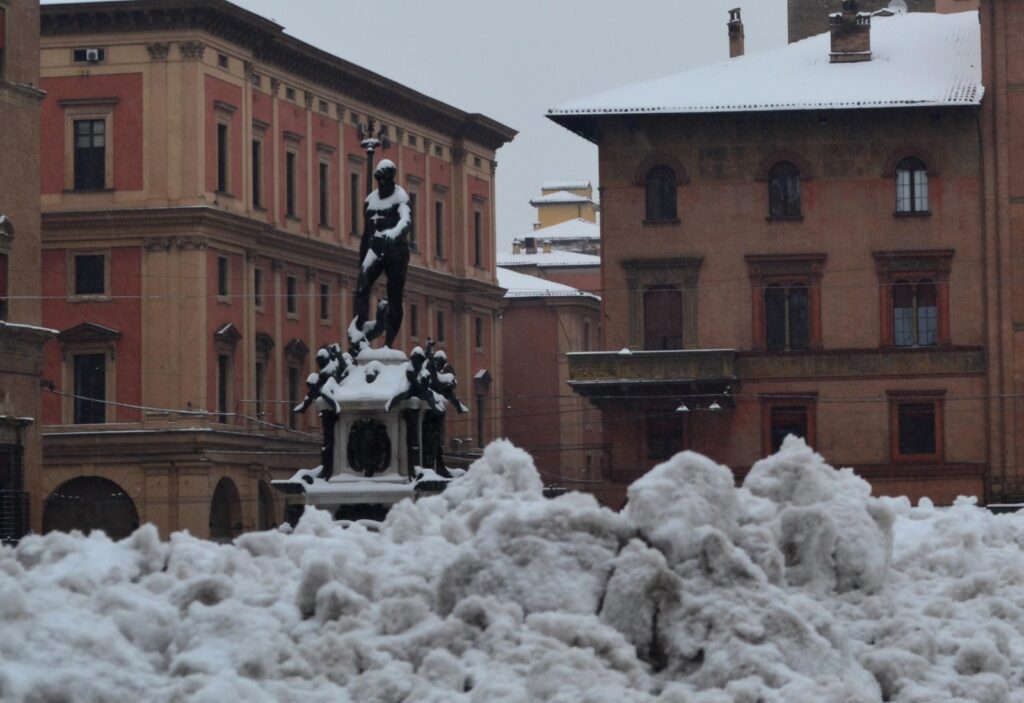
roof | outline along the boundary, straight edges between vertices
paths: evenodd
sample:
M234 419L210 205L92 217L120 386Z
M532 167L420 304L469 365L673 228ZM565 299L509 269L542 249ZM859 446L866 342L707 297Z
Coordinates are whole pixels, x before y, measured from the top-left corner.
M513 139L517 131L481 114L465 112L290 36L276 23L225 0L106 0L97 2L45 4L40 7L42 37L145 31L203 31L250 50L259 61L318 85L326 92L339 92L396 116L427 126L452 137L468 139L490 149L496 149Z
M542 184L541 189L542 191L574 190L591 188L591 181L579 180L577 181L549 181Z
M831 37L828 32L766 52L738 57L730 60L570 101L548 111L548 117L566 126L574 123L573 117L620 114L670 114L898 107L979 106L982 100L980 30L977 11L952 14L916 13L874 18L871 29L872 61L830 64Z
M600 228L597 224L582 218L575 218L550 226L534 230L527 234L517 238L521 240L533 236L538 242L574 239L600 239Z
M600 256L579 253L559 250L554 250L549 253L539 252L532 254L498 254L497 266L513 267L518 266L535 266L539 268L554 267L599 267L601 263Z
M499 285L507 290L504 298L569 297L583 297L596 300L600 300L599 296L570 286L503 268L499 266L496 271Z
M565 190L561 190L530 200L531 205L557 204L564 203L589 203L593 202L589 198L577 195Z

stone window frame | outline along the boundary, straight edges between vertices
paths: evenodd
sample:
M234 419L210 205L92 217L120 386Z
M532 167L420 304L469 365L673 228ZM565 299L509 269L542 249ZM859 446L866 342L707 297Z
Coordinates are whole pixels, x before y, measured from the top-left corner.
M886 392L889 405L889 420L890 454L892 463L945 463L944 432L944 410L946 389L927 389L925 390L890 390ZM907 404L933 404L934 418L935 452L928 454L902 454L899 445L899 406Z
M268 194L265 185L267 169L267 132L269 125L261 121L254 119L252 125L251 136L249 144L247 157L250 161L248 173L249 198L253 209L260 212L266 212L268 208ZM253 161L253 151L257 144L260 156L259 163L259 173L256 173L256 165ZM256 198L256 187L258 187L259 199ZM273 202L273 195L271 191L269 201Z
M649 288L661 286L678 287L682 295L682 349L698 349L698 301L697 288L700 268L704 257L678 257L664 259L628 259L620 262L625 274L628 293L629 345L631 349L642 349L644 344L644 292Z
M237 403L234 380L236 368L236 351L242 336L235 325L231 323L227 323L216 330L213 334L214 341L213 348L215 362L214 367L215 380L214 393L215 408L213 414L217 422L230 423L232 417L237 412L231 407ZM221 409L219 394L221 376L220 378L219 359L222 355L228 357L228 374L226 380L225 407Z
M59 99L58 104L64 111L64 131L65 135L64 154L64 191L70 193L110 192L114 190L115 136L114 111L120 100L115 97L99 97L101 98ZM101 120L105 121L104 160L104 188L97 190L92 189L75 190L75 122L81 120Z
M761 411L761 457L768 457L772 452L772 411L777 408L788 408L803 407L806 413L807 430L805 440L809 446L814 447L817 441L817 413L818 391L806 391L793 393L766 393L759 396Z
M112 253L110 248L91 248L87 249L66 249L66 302L107 302L112 300L112 286L111 279ZM91 256L100 255L104 257L104 292L100 294L76 294L76 272L75 259L79 256Z
M892 290L895 282L910 278L929 279L935 284L938 324L936 344L925 348L947 347L952 345L950 323L949 278L955 249L936 249L932 250L909 250L873 251L872 255L875 261L879 287L880 339L879 346L886 349L921 348L917 347L896 347L895 343L892 306Z
M335 224L333 216L334 193L336 189L333 180L333 167L336 156L335 148L327 144L317 142L316 148L316 171L317 181L316 186L317 226L322 231L333 232ZM326 189L322 183L322 166L326 166ZM321 195L326 191L326 210L324 210ZM320 217L323 213L327 217Z
M57 335L61 361L61 388L65 390L61 400L61 424L74 425L74 357L78 355L93 354L104 354L106 359L105 373L104 424L116 423L117 353L117 344L121 337L120 331L93 322L85 322L61 332Z
M770 285L789 287L797 283L806 286L808 293L809 350L823 349L823 337L821 315L821 282L827 257L823 252L802 254L745 255L751 286L751 303L752 341L751 348L755 351L767 351L767 339L765 301L765 292ZM788 350L771 353L794 353Z

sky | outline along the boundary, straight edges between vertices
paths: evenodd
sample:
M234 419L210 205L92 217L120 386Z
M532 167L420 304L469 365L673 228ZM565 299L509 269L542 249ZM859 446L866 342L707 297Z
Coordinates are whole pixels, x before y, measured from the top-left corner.
M740 0L654 0L569 2L565 0L352 0L233 0L236 4L278 22L288 34L468 112L480 112L519 131L515 140L498 151L496 218L499 251L509 251L512 238L531 232L536 213L528 200L539 195L541 182L556 180L590 180L597 187L597 147L544 118L545 111L563 102L641 80L667 75L728 58L727 10L742 5L748 55L786 43L785 0L757 0L743 7Z

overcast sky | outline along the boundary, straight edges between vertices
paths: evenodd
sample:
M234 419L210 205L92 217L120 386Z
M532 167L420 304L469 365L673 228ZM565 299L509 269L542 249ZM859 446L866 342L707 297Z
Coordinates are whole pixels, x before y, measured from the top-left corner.
M498 151L497 210L499 250L508 250L512 238L530 232L536 211L527 203L547 180L589 179L597 186L597 148L544 118L546 110L568 100L645 79L673 73L728 58L727 10L740 4L743 10L748 54L786 43L785 0L756 0L743 5L741 0L599 0L590 2L550 0L232 0L237 4L276 21L291 35L468 112L481 112L519 131L514 141Z

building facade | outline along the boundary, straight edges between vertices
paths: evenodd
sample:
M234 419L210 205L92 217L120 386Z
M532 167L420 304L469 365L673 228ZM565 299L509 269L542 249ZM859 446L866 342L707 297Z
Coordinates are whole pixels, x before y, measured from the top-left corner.
M602 409L609 450L607 482L620 488L680 449L694 449L732 467L740 478L757 459L775 450L788 433L802 436L836 466L853 466L879 493L929 497L943 505L962 493L993 501L1016 496L991 478L1016 471L991 443L1013 419L996 400L1006 388L994 341L1008 325L990 292L1007 284L993 267L992 242L982 234L984 178L978 127L982 95L977 14L916 14L868 19L848 0L827 34L788 47L645 84L646 94L608 92L551 110L550 118L598 144L602 188L603 352L569 355L572 385ZM933 70L930 82L913 78L922 64Z
M48 136L42 147L44 321L61 332L46 356L46 448L39 530L90 521L82 496L113 495L124 531L141 520L220 539L280 521L282 510L268 482L318 462L317 418L293 416L289 409L303 397L317 347L345 339L357 273L363 199L372 183L362 139L368 133L383 135L386 147L374 155L397 163L400 184L411 194L414 220L401 349L434 339L472 389L461 393L482 399L478 415L449 419L448 437L477 446L499 434L501 289L496 285L493 246L495 153L515 132L481 115L463 112L289 37L281 26L224 1L176 3L135 0L44 6L42 16L43 129Z
M0 541L15 541L29 531L32 497L38 496L41 458L40 435L40 388L43 346L52 335L40 326L40 236L39 179L40 107L44 94L39 88L39 0L0 0L0 177Z

